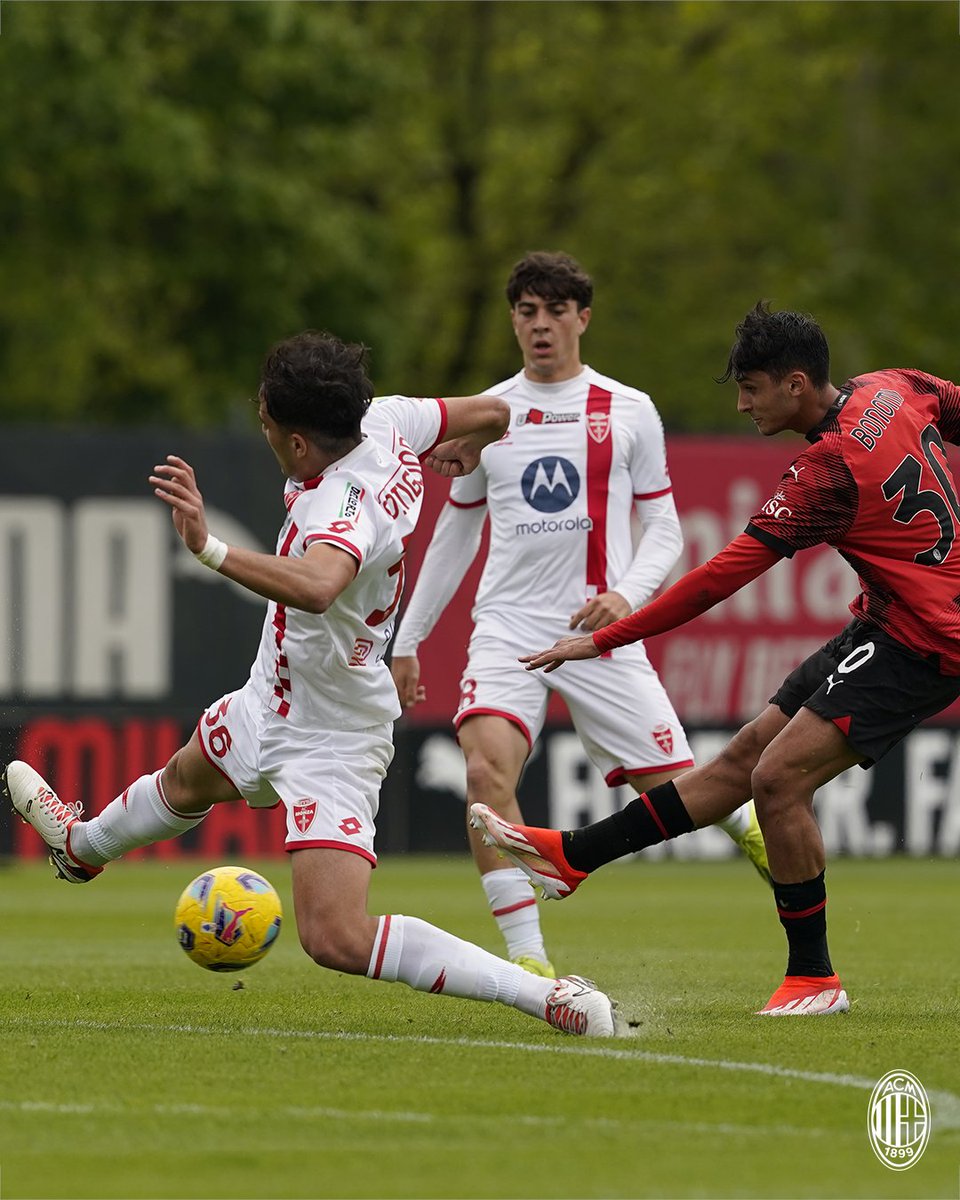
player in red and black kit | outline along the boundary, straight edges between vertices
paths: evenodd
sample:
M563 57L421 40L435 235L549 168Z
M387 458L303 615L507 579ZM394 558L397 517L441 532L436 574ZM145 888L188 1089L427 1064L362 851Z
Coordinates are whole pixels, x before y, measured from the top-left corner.
M470 810L477 826L552 897L568 896L597 866L719 820L753 795L768 852L777 910L788 940L787 977L760 1012L764 1015L811 1015L847 1011L849 1000L830 961L826 935L825 849L813 809L813 792L855 763L868 768L923 720L950 705L960 694L960 506L943 442L960 442L960 387L917 370L881 370L850 379L839 390L829 382L829 347L816 321L804 314L770 311L760 302L739 325L724 376L738 384L738 410L751 418L764 437L792 429L809 441L743 534L648 605L591 635L569 638L523 660L529 669L554 670L567 660L590 658L683 624L740 589L783 558L823 542L833 545L858 573L862 591L851 605L854 620L788 676L763 712L739 732L715 759L641 795L621 812L582 829L562 832L508 824L480 804Z

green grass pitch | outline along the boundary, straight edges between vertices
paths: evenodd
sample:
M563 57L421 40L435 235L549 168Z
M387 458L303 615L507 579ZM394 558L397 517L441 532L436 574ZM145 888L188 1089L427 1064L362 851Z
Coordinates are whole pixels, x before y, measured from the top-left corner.
M831 949L854 1005L846 1017L763 1021L751 1015L782 976L785 951L769 894L743 862L623 864L603 870L573 898L542 907L548 943L560 970L594 976L637 1024L632 1038L615 1041L569 1038L509 1009L431 996L322 971L307 960L296 943L287 860L251 863L273 880L285 902L286 927L265 961L240 976L207 974L188 961L175 942L171 911L182 888L207 862L120 863L87 888L56 883L44 865L14 865L0 870L0 1195L4 1197L232 1197L957 1197L960 1186L960 869L955 861L837 861L829 870ZM387 858L374 874L371 910L414 913L499 952L499 941L467 858ZM901 1174L880 1165L869 1147L865 1116L872 1083L893 1067L912 1071L930 1094L934 1130L923 1160Z

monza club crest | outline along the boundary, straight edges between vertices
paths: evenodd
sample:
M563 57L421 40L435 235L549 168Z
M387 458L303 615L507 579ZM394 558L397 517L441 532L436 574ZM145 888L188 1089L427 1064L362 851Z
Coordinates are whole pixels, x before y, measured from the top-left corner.
M305 834L313 824L317 810L317 802L304 799L293 804L293 817L295 825L301 834Z
M665 724L660 724L651 731L653 737L664 754L670 755L673 750L673 734L671 728Z
M602 443L607 439L610 433L610 414L606 412L588 412L586 419L587 430L590 437L597 443Z

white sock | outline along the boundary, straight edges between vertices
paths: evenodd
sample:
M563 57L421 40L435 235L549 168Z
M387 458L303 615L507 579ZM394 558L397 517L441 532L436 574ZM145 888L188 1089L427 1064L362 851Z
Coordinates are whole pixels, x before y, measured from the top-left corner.
M733 841L738 842L748 830L751 824L752 810L753 801L751 800L729 815L716 822L717 826L723 830Z
M133 849L177 836L194 827L209 811L193 816L178 815L169 805L164 795L161 780L162 770L150 775L144 775L135 781L118 797L109 803L99 815L87 821L75 823L70 830L70 853L82 862L92 866L97 866L116 859Z
M502 1003L542 1019L545 1015L545 1003L555 984L555 980L538 977L418 918L394 914L380 917L370 962L366 973L369 978L391 982L401 981L417 991Z
M537 900L528 876L518 867L504 869L495 869L481 876L481 881L491 913L506 943L508 957L513 960L526 954L546 963L547 957L540 922Z

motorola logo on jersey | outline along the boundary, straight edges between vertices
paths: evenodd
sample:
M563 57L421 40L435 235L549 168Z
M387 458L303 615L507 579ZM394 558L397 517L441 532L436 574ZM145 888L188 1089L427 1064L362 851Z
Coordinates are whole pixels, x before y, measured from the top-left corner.
M530 463L524 472L521 481L522 494L529 505L538 511L546 513L555 513L568 508L578 496L580 489L580 477L575 467L569 460L555 456L545 456Z

